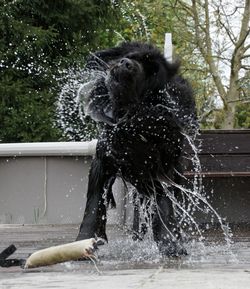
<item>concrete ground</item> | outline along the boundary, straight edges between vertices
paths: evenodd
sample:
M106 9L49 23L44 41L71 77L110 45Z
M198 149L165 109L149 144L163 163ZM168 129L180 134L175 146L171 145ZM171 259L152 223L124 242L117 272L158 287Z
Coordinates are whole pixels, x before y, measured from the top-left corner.
M250 230L236 231L233 239L234 243L229 246L224 243L219 233L209 234L204 242L194 241L189 241L187 245L188 256L178 259L163 258L159 254L154 242L149 239L141 242L132 242L130 234L118 228L110 227L108 231L110 240L108 244L101 247L98 251L98 260L95 265L92 261L78 262L69 262L46 267L24 270L18 267L0 268L0 289L59 288L70 288L74 289L83 288L107 289L138 288L143 288L208 289L229 289L233 288L242 289L250 288ZM16 245L17 250L13 257L25 258L31 253L38 249L74 241L78 228L73 225L23 225L0 225L0 251L12 243Z

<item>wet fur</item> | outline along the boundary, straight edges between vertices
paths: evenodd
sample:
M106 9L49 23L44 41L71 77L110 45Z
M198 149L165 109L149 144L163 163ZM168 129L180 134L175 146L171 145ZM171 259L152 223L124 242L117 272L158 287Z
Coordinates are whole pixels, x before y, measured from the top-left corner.
M162 253L168 255L180 255L186 252L182 245L181 233L174 212L172 202L167 193L178 194L178 189L170 186L171 182L180 183L180 178L176 171L181 171L181 156L183 149L183 132L193 136L197 129L197 123L192 90L188 82L178 75L179 63L168 63L159 50L152 45L135 42L125 42L119 46L94 53L88 60L86 67L86 73L90 74L95 83L87 97L87 112L95 121L100 123L101 130L96 150L96 155L90 168L86 209L77 240L98 236L107 239L106 232L106 210L109 203L115 206L112 190L112 186L116 177L119 176L136 188L139 203L135 201L134 218L134 238L141 238L145 232L145 226L140 226L139 217L139 207L146 200L153 199L152 226L154 238Z

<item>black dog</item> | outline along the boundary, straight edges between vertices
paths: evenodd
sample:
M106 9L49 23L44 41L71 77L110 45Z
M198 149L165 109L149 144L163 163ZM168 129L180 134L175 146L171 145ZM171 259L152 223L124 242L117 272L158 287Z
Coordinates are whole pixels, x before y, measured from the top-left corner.
M183 143L183 133L194 134L197 128L195 105L190 86L184 79L177 75L179 64L168 62L157 48L149 44L134 42L126 42L117 47L98 52L91 56L87 62L86 71L90 78L92 85L87 97L87 112L93 119L101 124L101 134L98 141L95 158L92 163L89 178L86 209L77 240L98 236L107 239L105 230L106 224L106 208L108 203L115 204L112 192L112 185L117 175L121 177L135 187L142 202L146 198L153 198L155 204L151 213L153 236L158 245L161 252L167 255L178 255L185 254L185 250L182 246L181 234L174 213L171 195L178 194L177 188L172 185L179 182L179 176ZM140 230L138 220L138 202L135 206L134 227L137 236Z

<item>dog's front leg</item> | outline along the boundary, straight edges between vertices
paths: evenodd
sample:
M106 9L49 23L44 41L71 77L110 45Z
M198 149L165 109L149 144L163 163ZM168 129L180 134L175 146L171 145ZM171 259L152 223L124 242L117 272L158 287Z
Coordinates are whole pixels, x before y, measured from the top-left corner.
M89 175L88 189L87 194L87 201L84 215L77 238L77 240L81 240L91 238L96 236L107 240L106 231L106 207L105 202L104 189L105 183L109 180L111 176L105 172L103 162L100 158L96 157L93 161L91 167Z

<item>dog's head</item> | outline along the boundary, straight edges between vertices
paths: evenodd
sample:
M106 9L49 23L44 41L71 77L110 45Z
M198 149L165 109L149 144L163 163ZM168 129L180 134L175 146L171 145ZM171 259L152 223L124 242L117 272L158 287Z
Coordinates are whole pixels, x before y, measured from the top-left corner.
M158 49L148 44L130 43L129 45L125 43L122 50L125 52L115 59L109 61L109 67L107 70L107 76L105 82L110 95L114 101L119 103L124 106L143 101L145 97L151 94L156 94L165 88L166 82L172 78L176 74L179 65L177 63L171 64L165 60L165 59Z
M190 115L194 110L194 102L192 96L192 90L188 83L177 74L179 67L179 62L170 63L165 59L163 55L155 46L148 44L136 42L125 42L119 46L98 52L92 55L87 63L87 71L94 72L95 85L91 89L86 104L88 114L96 121L110 124L115 123L130 111L134 111L141 106L162 105L171 111L175 111L178 118L183 119L183 123L186 122L186 116Z

